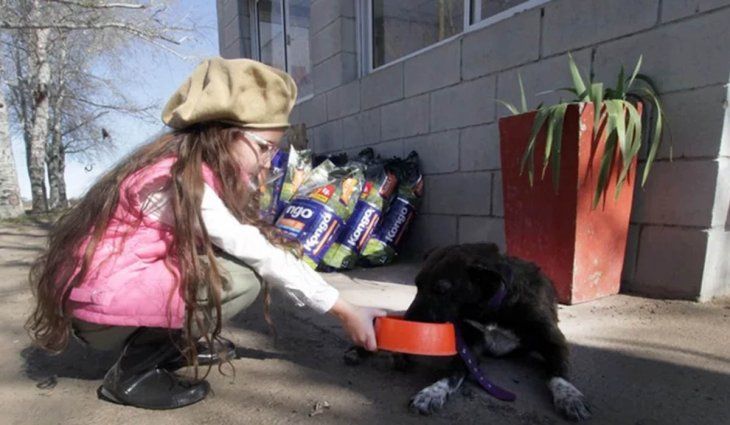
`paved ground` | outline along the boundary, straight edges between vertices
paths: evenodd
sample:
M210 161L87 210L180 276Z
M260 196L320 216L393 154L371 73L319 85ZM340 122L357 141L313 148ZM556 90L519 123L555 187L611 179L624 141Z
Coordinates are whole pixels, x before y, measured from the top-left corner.
M409 396L440 376L444 361L422 361L408 374L393 371L386 357L376 359L373 363L354 368L342 365L341 354L348 345L333 320L294 308L281 296L275 297L274 319L280 336L275 343L268 335L259 304L231 322L225 334L238 343L241 358L234 361L235 373L226 369L226 377L213 370L209 378L215 392L202 403L177 411L157 412L121 407L98 401L94 393L113 357L74 346L60 356L52 357L31 348L21 325L30 308L31 297L25 282L29 262L42 248L44 232L38 227L0 224L0 355L6 359L0 367L0 402L3 424L261 424L481 424L489 422L508 424L559 424L564 422L552 412L549 396L541 381L538 362L531 358L489 361L486 368L495 381L519 394L515 404L495 401L469 384L439 415L427 418L409 414L406 407ZM726 424L730 415L730 341L727 335L730 318L730 302L722 302L706 305L615 296L592 303L561 308L561 326L571 343L575 383L593 403L594 424ZM416 267L409 265L326 276L353 302L398 310L407 307L415 288L407 285ZM326 401L331 407L311 417L314 404Z

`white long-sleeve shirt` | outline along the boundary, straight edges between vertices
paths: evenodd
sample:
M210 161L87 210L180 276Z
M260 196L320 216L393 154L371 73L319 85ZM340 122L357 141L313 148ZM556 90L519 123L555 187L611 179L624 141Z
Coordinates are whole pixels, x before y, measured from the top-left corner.
M202 218L212 243L231 255L239 259L252 268L264 279L271 284L281 288L300 306L306 305L321 313L329 311L339 297L339 292L323 280L320 275L291 253L272 245L256 227L239 222L230 212L212 188L205 183L201 207ZM169 202L169 193L166 189L150 193L142 209L148 216L168 224L174 224L172 207Z

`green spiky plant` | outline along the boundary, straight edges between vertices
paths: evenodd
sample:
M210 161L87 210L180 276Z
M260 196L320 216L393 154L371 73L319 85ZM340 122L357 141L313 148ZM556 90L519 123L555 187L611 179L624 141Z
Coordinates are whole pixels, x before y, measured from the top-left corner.
M545 147L541 175L543 179L548 166L552 167L553 185L556 193L559 185L561 145L564 119L567 108L570 103L593 103L595 113L593 132L594 141L601 136L600 128L606 136L604 153L601 158L597 184L593 199L593 209L597 206L608 185L617 148L620 152L620 169L615 194L618 197L628 177L632 162L638 154L642 145L642 119L636 105L637 101L652 106L655 112L655 117L648 130L649 151L640 184L644 185L659 148L664 121L663 109L653 82L649 77L639 73L642 61L640 57L631 75L627 77L622 65L615 88L604 88L604 83L588 80L587 85L570 53L569 64L573 87L546 92L566 91L574 96L574 100L547 106L538 106L527 147L521 161L521 174L527 171L531 186L534 182L534 157L535 147L539 133L546 125ZM522 78L518 75L521 96L519 108L512 104L498 100L515 115L528 112Z

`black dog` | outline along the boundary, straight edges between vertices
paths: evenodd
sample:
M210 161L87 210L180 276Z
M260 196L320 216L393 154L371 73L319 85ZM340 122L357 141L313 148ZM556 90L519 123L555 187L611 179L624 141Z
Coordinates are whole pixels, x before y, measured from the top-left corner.
M566 380L569 363L567 341L557 325L558 320L556 298L552 284L536 265L516 258L500 255L497 245L484 243L449 246L430 253L416 278L417 295L405 314L405 319L427 322L451 322L459 325L466 344L476 354L503 356L516 350L535 351L544 359L548 378L547 385L551 392L556 410L570 420L582 420L590 418L590 411L582 393ZM423 414L429 414L442 408L448 397L460 387L468 373L463 363L456 359L453 373L418 392L411 398L410 405L413 410ZM494 306L494 295L501 291L504 297L498 306ZM354 363L351 351L346 357L349 363Z

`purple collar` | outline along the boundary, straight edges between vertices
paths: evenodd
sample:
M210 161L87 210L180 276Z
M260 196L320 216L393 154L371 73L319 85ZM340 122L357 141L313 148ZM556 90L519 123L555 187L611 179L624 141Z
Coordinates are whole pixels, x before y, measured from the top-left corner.
M496 293L492 296L488 302L487 307L488 311L494 311L498 310L501 306L507 294L507 290L504 281L502 281Z
M457 348L459 356L461 357L470 374L487 393L500 400L505 401L513 401L517 398L515 394L495 384L489 380L482 369L479 366L476 358L468 348L460 332L459 326L455 326L455 330L457 339Z
M488 311L495 311L500 308L507 294L507 286L512 284L513 277L511 268L501 263L497 263L496 269L500 276L500 285L498 289L488 302L487 307Z
M455 327L458 354L464 362L471 375L487 393L500 400L507 401L513 401L517 398L515 394L505 389L500 387L489 380L482 369L478 365L477 359L469 349L462 337L459 325ZM502 267L498 264L498 268L502 277L498 290L490 299L487 305L487 309L491 312L497 311L501 306L505 299L507 294L507 284L511 284L512 278L511 270L507 267Z

